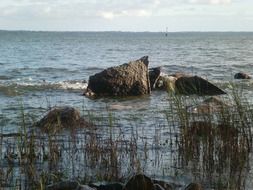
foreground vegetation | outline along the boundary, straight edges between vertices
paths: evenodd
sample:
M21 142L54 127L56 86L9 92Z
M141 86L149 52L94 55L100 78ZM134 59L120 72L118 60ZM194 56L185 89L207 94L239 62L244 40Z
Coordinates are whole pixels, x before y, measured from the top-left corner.
M135 173L141 173L178 184L177 188L184 187L189 180L199 182L208 189L246 189L247 181L250 177L250 159L252 147L253 110L250 103L238 91L232 90L230 96L225 96L218 99L214 98L209 101L203 101L209 97L195 97L168 95L169 107L162 112L164 122L159 122L154 114L154 123L149 126L140 122L133 116L129 116L129 125L122 124L120 118L115 116L110 110L102 113L83 110L84 116L94 126L89 128L74 128L52 133L44 133L33 125L35 121L29 114L25 113L25 107L20 109L21 114L20 131L14 134L0 134L0 187L14 189L45 189L47 185L68 179L75 180L83 184L94 183L100 181L110 182L114 181L123 182ZM186 174L188 172L188 181L181 180Z

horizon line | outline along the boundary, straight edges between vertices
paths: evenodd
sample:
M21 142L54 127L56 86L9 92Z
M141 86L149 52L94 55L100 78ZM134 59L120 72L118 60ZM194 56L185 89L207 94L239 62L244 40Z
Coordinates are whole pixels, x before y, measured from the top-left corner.
M74 32L93 32L102 33L109 32L134 33L252 33L253 31L241 31L223 30L225 31L220 30L200 31L196 30L192 30L172 31L139 31L115 30L103 30L105 31L99 30L38 30L20 29L0 29L1 32L5 31L6 32Z

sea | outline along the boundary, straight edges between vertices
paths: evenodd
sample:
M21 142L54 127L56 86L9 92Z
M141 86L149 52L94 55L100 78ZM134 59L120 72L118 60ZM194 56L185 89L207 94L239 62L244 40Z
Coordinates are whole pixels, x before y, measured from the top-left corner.
M168 96L167 92L155 91L147 96L124 98L103 98L93 99L82 96L90 76L107 68L136 60L144 56L149 56L149 68L161 66L164 73L172 74L179 72L200 76L210 81L228 93L232 83L240 84L240 91L252 101L253 89L253 80L234 81L234 73L243 72L253 76L253 33L249 32L172 32L167 34L160 32L51 32L29 31L0 31L0 132L6 134L18 132L24 124L22 119L25 115L28 125L41 119L48 110L55 106L71 106L80 110L83 115L87 116L91 111L97 114L106 115L111 112L119 119L118 123L123 129L129 125L138 125L129 118L141 123L141 129L149 138L153 138L155 130L150 130L154 124L162 124L167 103Z
M217 84L225 90L230 82L233 78L234 74L241 71L253 75L252 67L253 63L253 33L241 32L184 32L168 33L167 36L163 33L140 32L136 33L132 32L43 32L21 31L0 31L0 110L1 119L0 124L4 131L16 131L22 105L27 112L32 112L38 119L41 115L41 111L46 111L49 107L70 105L71 106L84 107L87 109L93 109L118 104L120 104L112 107L126 109L139 112L140 108L144 112L152 107L157 107L164 106L161 103L161 93L154 93L149 97L130 100L103 99L92 100L81 95L86 87L89 76L101 71L106 68L119 65L139 58L143 56L149 56L149 68L153 67L162 66L163 72L170 74L178 72L182 72L201 76ZM253 86L252 81L247 81L244 86L247 91L251 91Z

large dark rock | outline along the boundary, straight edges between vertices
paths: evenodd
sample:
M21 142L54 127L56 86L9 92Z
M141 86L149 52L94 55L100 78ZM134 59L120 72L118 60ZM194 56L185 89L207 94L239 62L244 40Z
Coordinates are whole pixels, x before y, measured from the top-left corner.
M251 78L248 74L240 72L238 74L237 72L234 76L234 79L251 79Z
M226 94L226 92L225 92L216 86L204 79L200 77L196 76L180 76L175 82L175 87L176 93L186 95L196 94L197 95L219 95Z
M59 130L64 128L66 129L70 129L74 128L91 126L91 124L87 122L80 116L80 112L76 109L71 107L66 106L64 107L56 107L50 110L36 125L44 131L47 132L54 132L59 131Z
M150 87L148 68L149 61L148 60L148 56L141 57L141 59L134 61L118 66L109 68L101 72L89 77L88 91L92 91L95 95L100 96L135 96L149 94L151 90Z
M124 190L155 190L153 182L150 178L142 174L138 174L138 175L133 176L127 183L124 188Z

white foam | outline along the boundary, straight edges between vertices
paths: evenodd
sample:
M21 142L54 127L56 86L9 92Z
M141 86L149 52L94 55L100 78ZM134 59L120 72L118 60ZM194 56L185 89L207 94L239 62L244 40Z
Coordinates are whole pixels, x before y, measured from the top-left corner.
M75 80L54 82L40 81L31 81L33 80L26 81L22 81L19 79L18 79L14 82L15 81L11 82L1 83L1 86L7 86L5 87L11 86L9 87L14 86L15 88L24 87L32 87L44 89L54 89L79 90L83 90L87 89L88 84L82 81Z
M63 81L58 83L60 86L60 88L65 89L74 89L72 90L77 89L82 89L82 90L86 89L88 85L87 83L80 82L74 81L76 82L72 81Z

